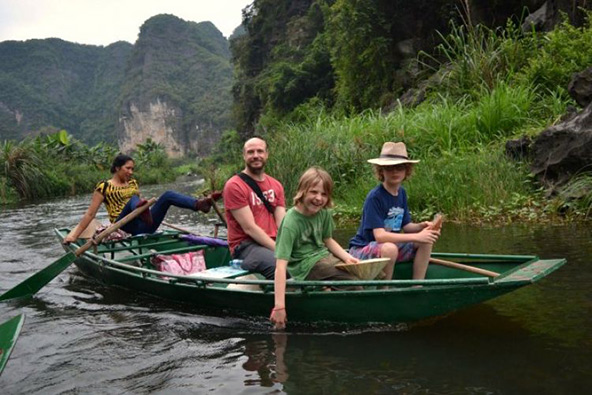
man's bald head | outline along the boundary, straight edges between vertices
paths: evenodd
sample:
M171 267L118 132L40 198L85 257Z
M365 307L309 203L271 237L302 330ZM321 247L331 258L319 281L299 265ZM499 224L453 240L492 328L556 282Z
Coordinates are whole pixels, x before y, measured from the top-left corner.
M255 137L246 141L243 148L243 156L248 173L255 175L262 175L268 158L268 154L266 142L262 138Z
M263 146L265 151L267 151L267 146L266 141L258 137L253 137L245 142L243 148L243 153L245 153L249 147L256 146Z

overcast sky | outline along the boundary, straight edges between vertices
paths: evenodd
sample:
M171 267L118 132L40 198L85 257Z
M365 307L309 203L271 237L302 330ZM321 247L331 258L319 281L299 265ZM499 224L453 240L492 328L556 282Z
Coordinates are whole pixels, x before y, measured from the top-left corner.
M227 37L241 24L242 9L254 0L0 0L0 41L13 40L23 41L28 39L56 37L69 41L83 44L106 45L123 40L133 44L137 38L140 26L152 16L165 13L174 15L182 19L195 22L210 21Z

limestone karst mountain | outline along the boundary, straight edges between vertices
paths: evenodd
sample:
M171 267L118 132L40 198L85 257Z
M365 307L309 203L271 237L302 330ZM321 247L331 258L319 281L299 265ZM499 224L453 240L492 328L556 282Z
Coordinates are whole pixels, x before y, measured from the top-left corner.
M172 15L156 15L141 25L137 43L116 42L106 47L76 44L57 39L31 40L22 42L8 41L0 43L0 138L19 140L29 135L63 128L74 136L90 144L102 141L117 143L123 151L131 151L136 143L145 141L149 137L156 142L162 143L171 155L176 156L197 153L206 153L211 145L230 124L232 71L228 41L211 22L194 23L185 21Z

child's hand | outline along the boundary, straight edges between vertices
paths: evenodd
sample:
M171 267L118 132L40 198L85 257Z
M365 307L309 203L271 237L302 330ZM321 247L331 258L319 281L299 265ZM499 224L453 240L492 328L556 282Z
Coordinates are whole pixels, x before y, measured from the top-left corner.
M273 308L271 312L270 319L270 321L274 324L274 328L280 330L285 328L287 320L287 316L285 308Z
M440 231L439 230L435 230L428 227L427 227L423 229L423 230L416 234L417 235L417 239L416 241L420 243L430 244L434 244L436 242L440 235Z
M348 264L356 264L360 262L360 260L350 255L343 261Z

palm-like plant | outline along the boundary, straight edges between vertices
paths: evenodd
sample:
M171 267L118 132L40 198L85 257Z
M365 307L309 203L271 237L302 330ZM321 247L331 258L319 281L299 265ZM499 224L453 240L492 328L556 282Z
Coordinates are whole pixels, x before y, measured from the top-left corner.
M144 143L138 144L135 157L136 162L139 166L143 166L157 168L164 166L166 162L167 157L164 148L161 144L156 142L149 137Z
M43 162L32 147L24 143L19 144L9 141L3 142L1 154L4 164L3 171L4 175L10 182L21 198L29 199L37 195L35 192L43 188L45 184L45 178L43 174L42 167Z

